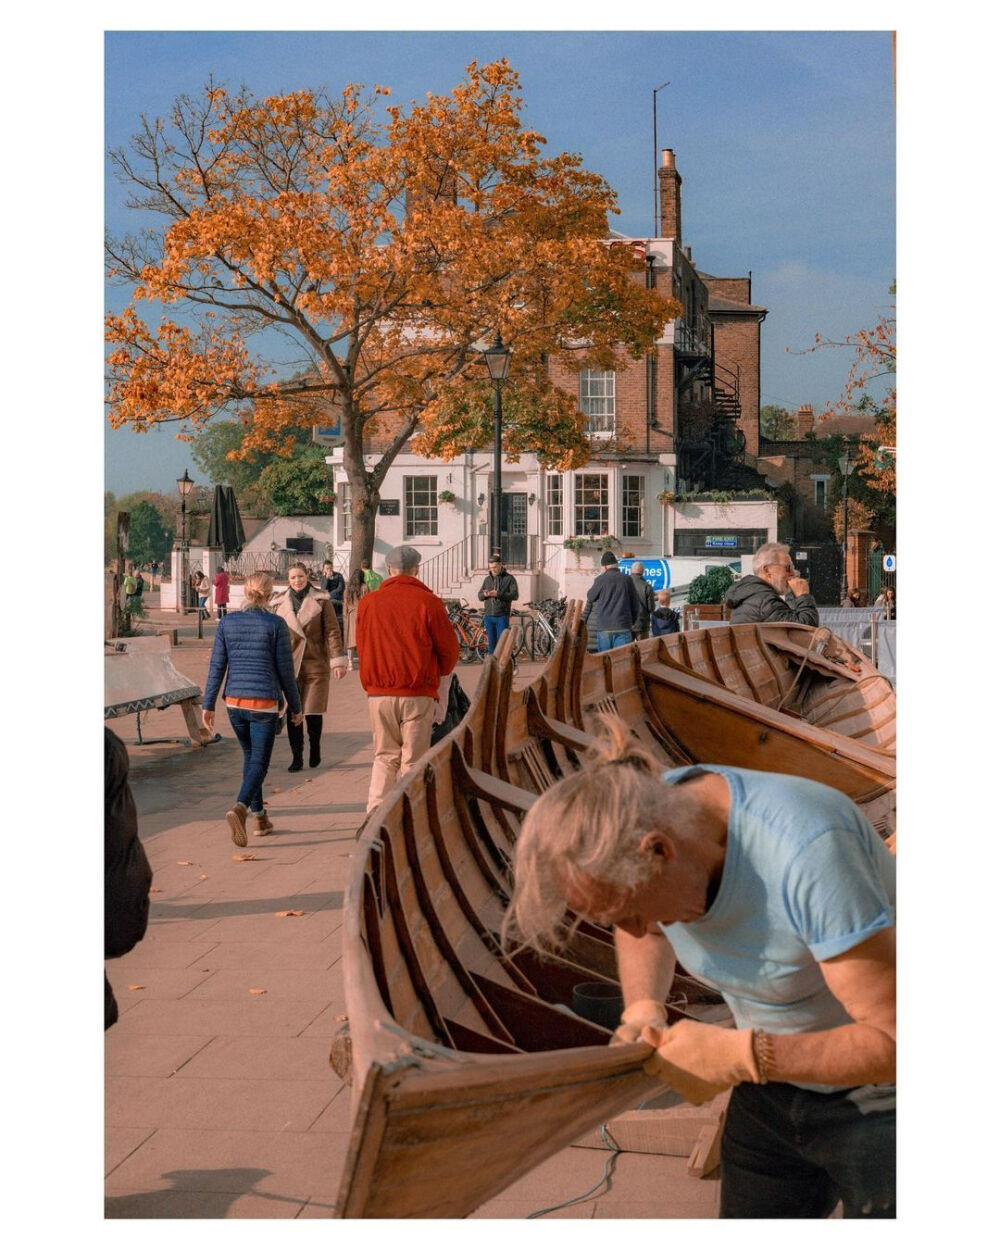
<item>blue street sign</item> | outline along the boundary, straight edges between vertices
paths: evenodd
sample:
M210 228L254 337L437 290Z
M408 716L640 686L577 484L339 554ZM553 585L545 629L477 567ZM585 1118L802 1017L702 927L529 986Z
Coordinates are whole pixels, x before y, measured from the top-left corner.
M887 554L883 556L883 570L891 573L896 571L897 563L895 554Z

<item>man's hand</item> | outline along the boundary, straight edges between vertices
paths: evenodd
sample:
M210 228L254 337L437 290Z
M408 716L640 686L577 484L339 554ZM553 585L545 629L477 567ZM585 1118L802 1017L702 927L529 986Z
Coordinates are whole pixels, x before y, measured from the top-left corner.
M205 729L214 734L215 714L215 710L202 709L202 719Z
M800 596L809 593L809 585L807 580L799 577L790 577L787 584L789 592L796 596Z
M289 719L289 723L297 726L302 724L304 720L304 713L300 712L295 714L290 714Z
M664 1004L655 1000L647 999L635 1002L626 1007L622 1015L620 1023L614 1033L610 1045L631 1043L641 1040L640 1035L645 1027L659 1031L665 1028L667 1020Z
M667 1029L643 1028L640 1039L654 1046L656 1052L645 1065L646 1070L659 1078L694 1105L708 1101L726 1089L746 1081L759 1083L761 1077L753 1051L753 1033L751 1029L735 1030L684 1020Z

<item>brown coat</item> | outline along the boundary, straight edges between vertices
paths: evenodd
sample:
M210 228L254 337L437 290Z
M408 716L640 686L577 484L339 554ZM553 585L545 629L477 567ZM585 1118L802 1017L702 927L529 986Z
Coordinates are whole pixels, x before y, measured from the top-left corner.
M288 624L298 688L301 695L304 713L308 715L324 715L327 706L331 667L346 667L347 661L334 608L327 595L310 587L297 617L293 609L287 588L272 600L271 609Z

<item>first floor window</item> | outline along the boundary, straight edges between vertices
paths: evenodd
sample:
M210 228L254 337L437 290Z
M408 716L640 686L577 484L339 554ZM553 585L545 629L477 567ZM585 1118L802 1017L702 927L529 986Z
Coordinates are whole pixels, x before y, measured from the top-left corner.
M583 370L580 375L579 390L580 408L586 417L586 433L591 434L613 434L615 414L615 375L613 371L603 371Z
M437 476L415 476L404 478L405 518L405 537L437 536L438 530Z
M574 533L578 536L594 537L609 534L609 501L608 474L577 474L575 480L574 515Z
M552 536L559 536L563 534L563 480L560 474L550 474L546 478L547 533Z
M643 476L626 474L622 478L622 514L621 537L635 538L643 536L644 530L645 495L645 480Z
M346 542L351 539L353 518L351 506L352 498L351 486L348 481L341 486L341 541Z

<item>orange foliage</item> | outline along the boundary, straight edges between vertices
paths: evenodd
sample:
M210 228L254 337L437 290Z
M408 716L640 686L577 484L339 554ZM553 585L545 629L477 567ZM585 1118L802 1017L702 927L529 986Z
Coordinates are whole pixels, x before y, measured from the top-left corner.
M167 219L162 231L108 244L110 273L132 287L132 303L106 320L109 420L140 430L171 419L194 431L221 409L237 409L249 424L248 449L281 448L290 427L327 422L334 407L343 421L346 468L367 493L377 489L393 456L412 433L441 454L488 440L479 417L455 397L484 375L476 348L499 332L514 349L525 402L508 406L508 451L552 452L555 433L563 460L583 454L582 420L543 378L545 356L570 359L576 367L609 367L618 349L640 356L680 308L645 287L630 249L607 246L607 215L617 211L614 192L573 153L542 157L543 137L522 125L518 76L504 60L486 66L472 65L453 92L404 109L376 110L388 89L349 85L335 98L305 90L262 100L209 83L201 98L180 98L166 121L146 122L130 149L111 153L118 174L137 194L134 205ZM365 474L361 451L380 419L389 415L398 435L373 471ZM141 300L177 307L179 316L152 329L136 311ZM291 338L300 356L294 377L274 363Z

